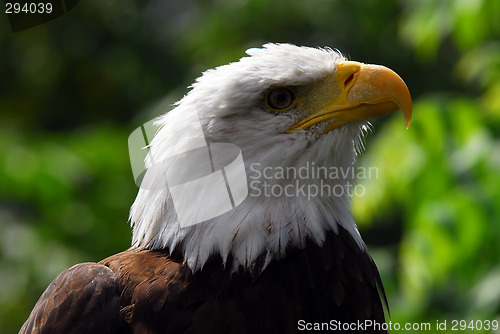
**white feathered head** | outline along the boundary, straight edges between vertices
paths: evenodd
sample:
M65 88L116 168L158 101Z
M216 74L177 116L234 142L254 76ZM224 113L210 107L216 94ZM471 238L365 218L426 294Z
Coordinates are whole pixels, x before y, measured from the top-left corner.
M308 237L321 245L326 230L335 230L340 225L351 233L360 246L364 247L349 209L349 186L355 184L352 169L370 118L385 115L401 109L408 127L412 114L410 94L402 79L389 68L348 61L337 51L327 48L321 49L282 44L266 44L263 48L247 50L248 55L237 62L206 71L193 85L191 91L171 110L156 121L161 128L151 142L146 177L148 185L141 188L131 210L131 221L133 225L133 247L181 251L192 270L200 269L211 254L219 253L225 261L230 254L235 268L241 265L250 269L258 257L264 255L267 263L272 259L282 257L288 247L301 247ZM171 189L178 185L197 190L193 198L184 198L184 212L197 213L207 209L204 204L219 201L219 195L214 195L215 184L205 182L199 187L194 183L172 182L168 175L176 175L177 180L202 177L206 168L220 169L229 191L232 174L214 165L214 158L208 149L209 156L175 163L176 159L195 149L210 147L216 143L229 143L241 151L247 193L241 203L232 202L234 208L206 221L188 226L180 222Z

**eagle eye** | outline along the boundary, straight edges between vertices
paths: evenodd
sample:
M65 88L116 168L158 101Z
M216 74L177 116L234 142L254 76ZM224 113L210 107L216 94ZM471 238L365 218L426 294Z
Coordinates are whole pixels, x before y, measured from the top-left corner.
M285 109L292 105L295 99L295 96L292 91L286 88L277 88L270 91L267 95L265 101L266 106L270 109L277 111Z

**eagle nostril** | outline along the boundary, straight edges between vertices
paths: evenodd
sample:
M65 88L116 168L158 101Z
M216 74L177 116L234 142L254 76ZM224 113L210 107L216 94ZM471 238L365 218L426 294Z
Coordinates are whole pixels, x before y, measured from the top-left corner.
M345 80L344 84L344 88L347 88L354 79L355 73L353 73Z

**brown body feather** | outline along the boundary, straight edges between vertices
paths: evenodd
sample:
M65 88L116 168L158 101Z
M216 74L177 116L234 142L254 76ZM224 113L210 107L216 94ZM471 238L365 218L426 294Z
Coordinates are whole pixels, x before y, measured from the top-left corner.
M337 320L343 323L355 323L366 320L376 321L380 324L384 322L384 312L379 290L385 299L378 271L370 256L356 245L350 234L341 228L339 233L328 232L324 243L321 247L309 241L304 249L290 249L283 259L273 261L259 274L253 274L241 268L233 273L230 265L224 266L220 256L212 256L201 271L193 273L183 262L181 257L169 255L167 251L153 250L128 250L110 257L96 264L89 263L77 265L60 274L42 295L20 333L262 333L298 333L298 320L310 323L322 323ZM366 328L361 333L386 333Z

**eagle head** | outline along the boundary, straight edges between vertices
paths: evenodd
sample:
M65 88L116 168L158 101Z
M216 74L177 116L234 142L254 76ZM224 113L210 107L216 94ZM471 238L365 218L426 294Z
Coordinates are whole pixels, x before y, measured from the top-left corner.
M188 94L179 101L174 109L155 120L160 127L150 145L149 158L146 162L148 186L142 186L132 207L130 217L133 227L133 248L166 249L180 252L193 271L200 269L211 254L219 254L225 262L230 258L232 267L252 268L259 257L265 259L263 267L273 259L281 258L290 247L302 247L308 238L321 246L327 231L337 231L340 225L349 232L359 246L365 248L350 211L349 188L355 184L354 166L357 154L362 147L362 139L369 126L368 119L389 114L401 108L407 128L410 122L412 111L410 94L402 79L394 72L386 67L349 61L336 50L293 46L289 44L265 44L263 48L249 49L246 56L236 62L209 70L196 80ZM165 175L171 172L198 175L204 163L197 161L173 168L170 163L171 157L187 152L190 148L207 146L213 143L231 143L240 150L246 176L247 196L230 210L198 224L183 226L176 212L169 182L165 182ZM214 200L213 189L209 186L197 189L197 198ZM189 210L203 210L202 205L194 200ZM155 161L163 161L155 169Z

